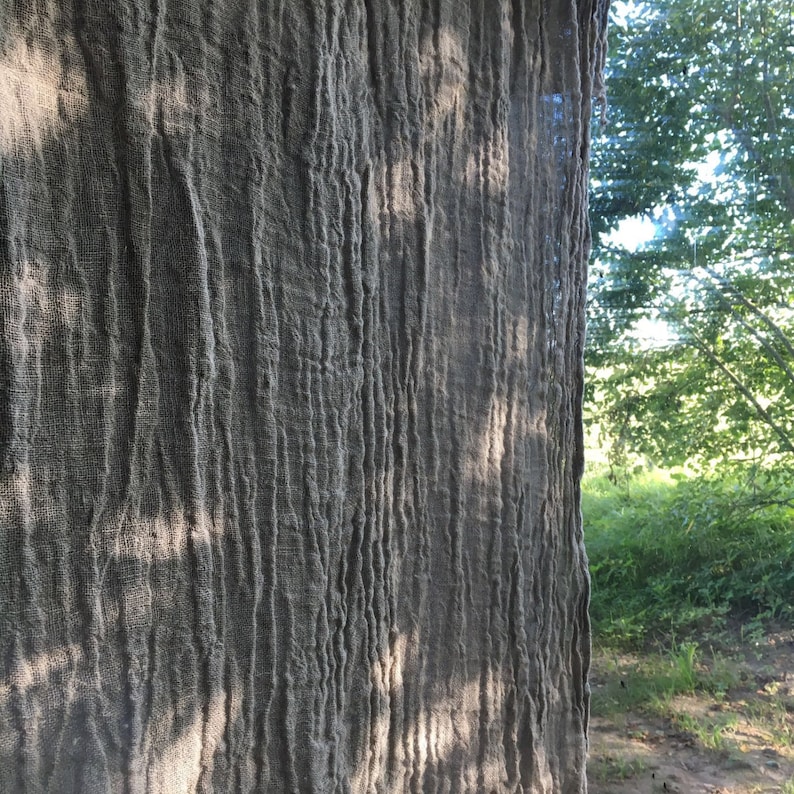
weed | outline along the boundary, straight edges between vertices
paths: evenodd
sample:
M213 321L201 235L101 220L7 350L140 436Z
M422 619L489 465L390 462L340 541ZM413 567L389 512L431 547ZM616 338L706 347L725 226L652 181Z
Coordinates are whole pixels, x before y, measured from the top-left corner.
M698 659L698 645L693 642L685 642L670 650L670 655L674 673L671 683L671 689L680 692L694 692L698 683L697 663Z

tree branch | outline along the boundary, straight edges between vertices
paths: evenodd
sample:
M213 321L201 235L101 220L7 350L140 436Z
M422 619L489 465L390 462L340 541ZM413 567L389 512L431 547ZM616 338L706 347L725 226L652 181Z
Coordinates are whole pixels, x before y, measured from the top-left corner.
M755 337L761 345L774 360L792 383L794 383L794 371L767 339L739 313L721 290L696 276L693 276L697 282L713 292L728 309L733 317ZM794 359L794 350L778 326L765 315L761 310L757 309L741 295L741 293L730 285L735 296L752 311L754 315L768 326L783 343ZM703 268L715 279L716 275L707 268Z
M786 451L794 453L794 443L787 432L778 424L772 416L758 401L747 386L740 379L710 348L706 343L690 326L687 329L695 343L695 347L707 357L734 385L738 390L753 407L759 416L775 433L781 441Z
M727 290L731 290L740 303L747 308L766 325L785 347L787 352L794 358L794 347L787 336L774 321L773 321L758 307L737 290L733 284L708 266L704 266L703 270L708 273L711 277Z

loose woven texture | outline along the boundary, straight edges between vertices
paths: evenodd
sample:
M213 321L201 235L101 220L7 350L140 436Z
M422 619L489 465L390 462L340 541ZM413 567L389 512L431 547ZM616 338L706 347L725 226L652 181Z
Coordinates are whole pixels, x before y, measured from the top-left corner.
M585 210L592 86L599 92L606 7L603 0L449 1L44 0L28 4L1 0L0 19L0 792L583 792L588 695L588 583L579 512L584 282L589 239Z

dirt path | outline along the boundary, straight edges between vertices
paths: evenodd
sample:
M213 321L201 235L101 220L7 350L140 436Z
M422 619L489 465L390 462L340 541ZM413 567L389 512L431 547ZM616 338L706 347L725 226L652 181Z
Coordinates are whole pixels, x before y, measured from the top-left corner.
M646 794L669 791L690 794L794 794L794 642L789 634L777 634L755 647L733 652L729 663L722 656L704 661L700 666L697 688L686 694L657 696L651 690L648 661L642 657L596 657L592 678L593 697L588 772L590 794ZM701 685L719 685L723 680L736 685L708 692Z

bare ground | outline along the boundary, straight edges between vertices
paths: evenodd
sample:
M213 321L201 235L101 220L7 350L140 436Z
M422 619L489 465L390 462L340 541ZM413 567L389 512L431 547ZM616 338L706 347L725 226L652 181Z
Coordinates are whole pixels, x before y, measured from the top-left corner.
M774 792L794 794L794 629L776 632L760 641L734 645L727 656L719 653L703 660L699 674L706 681L728 681L730 685L709 693L699 688L689 694L655 698L631 692L633 674L641 669L642 657L596 654L591 681L593 691L588 778L590 794L646 794L669 791L690 794L770 794ZM637 686L647 688L647 682L637 682Z

